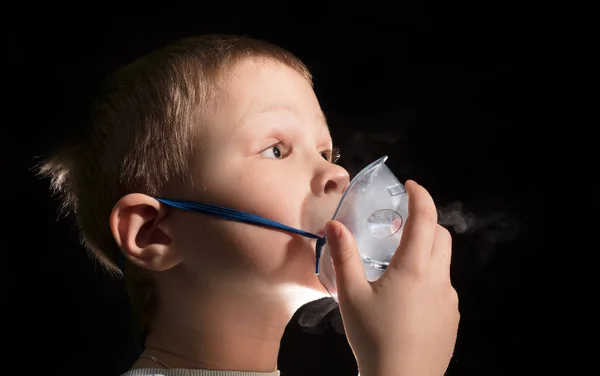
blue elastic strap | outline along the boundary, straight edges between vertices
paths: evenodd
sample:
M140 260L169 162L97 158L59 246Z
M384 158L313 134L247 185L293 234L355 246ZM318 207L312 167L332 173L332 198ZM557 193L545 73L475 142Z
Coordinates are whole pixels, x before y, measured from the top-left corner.
M218 217L234 221L273 228L303 236L308 238L317 239L316 248L316 258L315 273L319 275L319 265L322 249L326 242L326 238L301 230L291 227L269 219L245 212L214 205L182 200L176 200L157 198L158 201L163 203L172 207ZM123 257L119 258L119 266L123 271Z

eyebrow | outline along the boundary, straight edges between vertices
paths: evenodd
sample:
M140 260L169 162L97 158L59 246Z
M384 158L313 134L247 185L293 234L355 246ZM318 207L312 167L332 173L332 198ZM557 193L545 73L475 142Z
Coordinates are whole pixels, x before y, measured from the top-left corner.
M248 114L245 115L240 118L238 124L243 124L247 119L262 113L282 111L289 112L300 118L297 108L287 104L279 103L271 104L257 109ZM329 125L328 125L326 116L322 110L320 110L318 116L317 114L317 119L322 122L330 133Z

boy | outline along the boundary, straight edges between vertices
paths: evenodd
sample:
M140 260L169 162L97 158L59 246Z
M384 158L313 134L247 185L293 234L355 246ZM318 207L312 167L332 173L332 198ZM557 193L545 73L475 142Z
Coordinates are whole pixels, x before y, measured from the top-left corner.
M270 44L248 38L224 36L206 36L180 41L137 61L112 75L94 108L91 131L41 166L40 172L52 179L52 188L62 194L65 209L75 213L84 244L109 272L120 275L119 259L124 258L123 272L133 303L147 331L145 350L126 375L278 375L277 358L282 333L295 310L305 303L328 295L315 274L315 240L284 231L182 210L158 198L168 198L215 205L258 215L322 237L326 234L338 280L340 304L345 330L363 376L443 375L452 354L458 322L457 298L449 277L451 242L448 232L436 224L436 210L430 195L414 181L405 184L410 197L410 212L401 246L383 278L372 284L367 281L350 232L338 222L328 221L349 183L348 173L335 163L331 138L306 67L290 53Z

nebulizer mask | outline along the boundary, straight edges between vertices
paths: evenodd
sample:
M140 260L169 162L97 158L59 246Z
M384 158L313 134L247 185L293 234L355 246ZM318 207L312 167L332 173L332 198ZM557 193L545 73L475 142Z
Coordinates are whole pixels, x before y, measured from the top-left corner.
M373 282L382 275L400 242L403 227L408 214L407 195L404 187L385 164L388 156L384 156L366 167L353 178L331 218L344 224L354 236L362 259L367 279ZM201 213L239 222L277 229L317 240L316 245L316 258L315 271L324 287L328 290L332 297L337 301L337 290L334 271L325 237L291 227L269 219L246 212L220 206L189 201L157 198L161 202L172 207Z
M344 224L354 236L368 281L375 281L384 273L392 257L399 245L405 222L408 215L408 197L404 186L385 164L388 156L384 156L368 165L355 176L343 196L332 218ZM334 270L331 259L329 247L325 243L319 264L319 278L321 282L337 302L337 288Z

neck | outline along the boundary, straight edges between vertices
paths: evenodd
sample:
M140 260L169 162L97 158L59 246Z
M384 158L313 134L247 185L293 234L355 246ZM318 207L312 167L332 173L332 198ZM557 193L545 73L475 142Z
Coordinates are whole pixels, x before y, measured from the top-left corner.
M159 292L161 303L154 317L152 328L147 337L145 353L156 357L173 368L203 369L266 372L277 371L277 360L282 336L289 321L296 310L305 303L323 297L324 293L297 286L281 285L275 288L251 288L246 282L238 286L230 285L201 289L201 294L190 294L197 289L186 286Z

